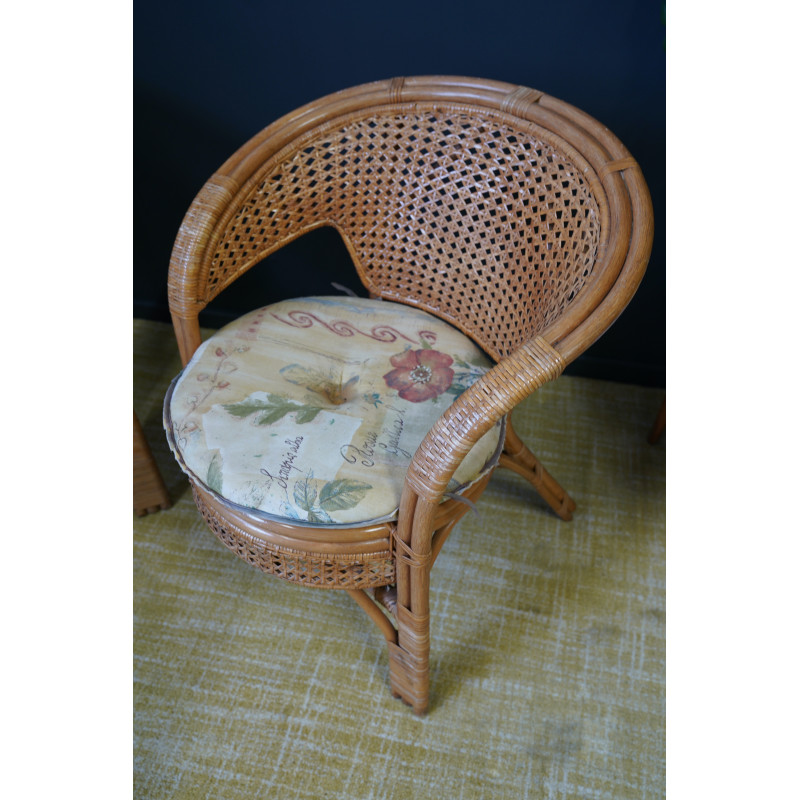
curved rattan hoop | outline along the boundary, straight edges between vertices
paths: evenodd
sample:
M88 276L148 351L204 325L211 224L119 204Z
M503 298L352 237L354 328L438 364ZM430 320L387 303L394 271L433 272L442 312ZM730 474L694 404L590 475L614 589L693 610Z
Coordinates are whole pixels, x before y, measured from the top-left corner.
M397 522L349 531L338 539L328 531L258 521L223 504L194 482L196 503L214 533L232 550L259 569L305 585L348 589L389 640L392 690L421 712L428 706L429 571L439 549L466 505L442 500L449 478L480 436L534 390L556 377L612 324L631 299L644 274L653 238L652 206L646 184L635 160L614 134L581 110L536 90L503 82L460 77L426 76L377 81L323 97L272 123L233 154L207 182L188 210L173 248L168 285L170 308L184 364L201 343L198 314L224 288L280 247L319 226L331 226L341 234L362 282L374 296L423 308L459 327L497 361L496 366L459 397L440 418L419 447L408 470ZM504 453L505 462L545 492L552 507L567 520L575 505L511 431L513 447ZM397 583L388 607L393 625L362 591ZM489 476L470 490L476 500Z

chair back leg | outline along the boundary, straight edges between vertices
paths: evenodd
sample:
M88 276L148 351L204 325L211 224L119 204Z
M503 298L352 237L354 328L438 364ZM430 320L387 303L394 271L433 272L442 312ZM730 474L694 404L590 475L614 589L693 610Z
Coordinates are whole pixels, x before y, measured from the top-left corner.
M525 478L562 520L570 521L576 508L575 502L545 468L514 431L510 418L507 422L506 436L504 451L499 461L499 466L510 469Z

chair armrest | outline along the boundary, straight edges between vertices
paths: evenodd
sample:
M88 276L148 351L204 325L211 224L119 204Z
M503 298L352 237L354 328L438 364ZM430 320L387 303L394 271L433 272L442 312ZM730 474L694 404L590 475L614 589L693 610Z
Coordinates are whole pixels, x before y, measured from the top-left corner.
M404 494L409 490L433 504L438 504L459 464L479 439L520 402L541 386L559 376L566 364L560 353L541 337L527 341L510 355L500 361L480 379L459 396L437 421L417 449L406 476Z
M539 387L560 375L567 362L545 339L538 337L525 343L498 363L478 381L461 394L436 422L418 448L407 471L396 529L393 535L393 548L397 555L397 611L402 630L398 642L404 648L414 650L427 636L428 594L428 573L432 557L432 539L436 512L450 479L469 450L498 420Z

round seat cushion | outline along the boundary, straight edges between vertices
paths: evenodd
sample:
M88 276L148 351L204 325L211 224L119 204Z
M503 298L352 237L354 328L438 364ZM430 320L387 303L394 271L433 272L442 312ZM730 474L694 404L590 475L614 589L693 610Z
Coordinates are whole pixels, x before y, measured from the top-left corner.
M171 386L165 402L165 427L170 445L184 472L231 504L292 524L359 525L395 517L408 465L427 431L454 399L492 366L491 360L460 331L420 309L385 301L345 297L310 297L281 302L255 310L214 333L199 349ZM492 466L502 446L503 424L499 423L478 442L458 469L448 490L459 491L484 475Z

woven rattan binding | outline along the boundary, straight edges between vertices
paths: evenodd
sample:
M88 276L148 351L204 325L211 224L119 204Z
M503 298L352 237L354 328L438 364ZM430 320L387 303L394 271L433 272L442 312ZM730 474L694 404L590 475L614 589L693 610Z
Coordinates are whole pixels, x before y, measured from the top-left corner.
M395 583L395 564L391 552L363 554L338 554L334 557L329 553L316 553L279 546L256 537L224 518L207 503L195 488L193 494L197 506L213 534L230 550L251 565L264 572L301 585L319 588L356 589L366 589Z

